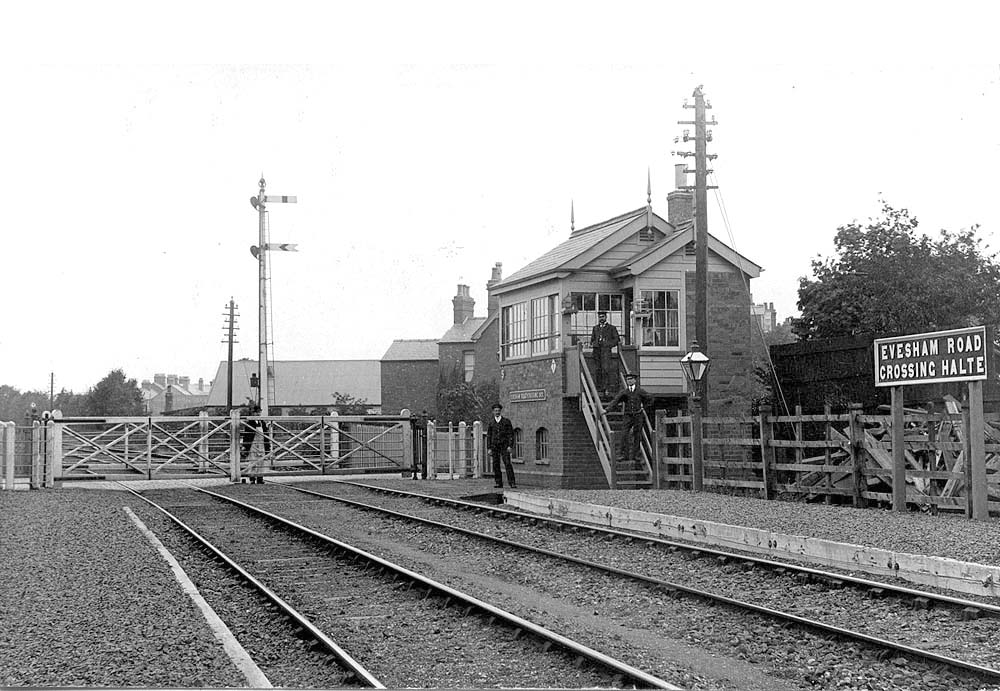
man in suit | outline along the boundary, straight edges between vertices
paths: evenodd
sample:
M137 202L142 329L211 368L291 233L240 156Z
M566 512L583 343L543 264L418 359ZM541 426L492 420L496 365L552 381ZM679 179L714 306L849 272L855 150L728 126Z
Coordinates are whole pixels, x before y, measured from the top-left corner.
M644 424L643 410L647 410L652 413L653 400L651 395L637 384L637 375L629 372L626 376L626 387L613 399L609 402L601 416L606 416L608 410L612 410L620 404L624 403L624 426L621 450L623 459L633 460L638 456L640 448L642 431Z
M593 327L590 344L593 350L595 367L595 383L599 395L609 396L609 389L617 389L617 380L618 370L617 363L613 360L612 349L619 346L620 342L619 333L614 325L607 323L607 314L603 311L598 313L598 324Z
M514 441L514 431L511 421L502 415L502 405L498 402L492 406L492 415L487 426L487 450L491 456L495 483L495 488L503 488L503 482L501 460L506 470L508 483L511 488L516 488L514 472L511 460L511 452Z

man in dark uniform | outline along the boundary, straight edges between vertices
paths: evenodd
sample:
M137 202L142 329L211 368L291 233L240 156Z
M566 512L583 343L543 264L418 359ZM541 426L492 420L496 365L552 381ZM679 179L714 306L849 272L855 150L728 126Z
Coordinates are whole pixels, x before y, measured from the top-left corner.
M595 367L595 383L599 395L608 396L611 388L617 389L617 381L618 369L617 364L612 358L612 348L618 347L620 342L619 333L614 325L607 323L607 314L603 311L598 313L598 324L593 327L590 344L593 350Z
M502 405L498 402L492 406L492 415L489 421L487 431L487 449L492 459L495 487L503 488L503 478L501 470L501 460L505 466L509 487L516 488L514 472L511 460L511 452L514 439L514 431L511 421L507 418L502 416Z
M637 385L637 375L630 373L626 375L626 388L610 401L602 415L606 416L608 410L612 410L618 405L624 402L624 426L621 450L623 459L633 460L638 456L640 448L642 431L644 424L643 410L648 410L652 413L653 396Z
M261 419L255 419L253 420L246 420L245 425L241 434L241 447L240 458L243 462L249 457L256 434L259 430L262 435L266 454L271 452L271 442L268 432L267 426L265 421ZM247 403L240 415L244 417L256 416L260 414L261 410L260 406L254 401L248 398Z

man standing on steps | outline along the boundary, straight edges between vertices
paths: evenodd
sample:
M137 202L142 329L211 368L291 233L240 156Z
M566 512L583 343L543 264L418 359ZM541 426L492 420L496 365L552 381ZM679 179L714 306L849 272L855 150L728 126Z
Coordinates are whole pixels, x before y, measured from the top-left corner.
M495 488L503 488L503 482L501 460L506 470L508 483L511 488L516 488L514 472L511 460L511 452L514 439L514 431L511 421L507 418L502 416L502 405L498 402L492 406L492 415L487 426L487 449L492 459Z
M617 389L617 379L618 369L612 355L612 349L619 346L620 342L619 333L614 325L607 323L607 314L603 311L598 313L598 324L593 327L590 344L593 350L595 367L595 382L599 396L608 396L611 388Z
M606 416L608 410L612 410L620 404L624 402L624 420L623 437L621 445L622 458L629 460L635 460L639 453L644 422L643 412L648 409L652 412L653 397L637 384L637 375L629 372L626 376L626 388L610 401L601 415Z

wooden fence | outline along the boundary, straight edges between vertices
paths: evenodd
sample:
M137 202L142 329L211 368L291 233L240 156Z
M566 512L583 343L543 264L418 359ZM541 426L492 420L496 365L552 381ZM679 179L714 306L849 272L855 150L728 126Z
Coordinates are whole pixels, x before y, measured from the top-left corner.
M854 505L891 504L893 475L892 418L890 414L866 415L856 403L845 413L803 415L798 407L794 415L776 415L764 408L761 415L743 418L703 417L703 487L717 491L744 493L769 498L849 503ZM971 469L968 410L952 399L941 414L907 409L903 417L906 502L931 511L958 511L971 515L969 484ZM658 411L656 423L657 487L692 488L691 416L668 416L665 411ZM987 416L985 429L988 511L1000 515L1000 416Z

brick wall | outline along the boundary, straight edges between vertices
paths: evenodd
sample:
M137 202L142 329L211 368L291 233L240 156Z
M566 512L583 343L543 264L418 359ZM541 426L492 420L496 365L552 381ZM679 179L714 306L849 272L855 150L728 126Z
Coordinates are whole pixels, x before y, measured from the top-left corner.
M750 299L745 286L738 273L710 272L707 278L708 288L708 348L704 350L711 358L709 373L709 390L710 410L712 415L750 414L753 382ZM687 317L686 326L689 339L693 340L695 332L695 272L686 272L686 303Z
M553 356L503 363L503 377L500 381L500 391L505 414L516 428L521 428L524 441L522 462L514 464L519 485L534 487L567 488L608 488L607 484L579 406L579 398L563 396L565 371L563 354ZM549 458L544 462L535 461L535 446L536 432L539 427L546 427L549 435ZM511 391L545 390L546 400L518 402L510 400Z
M425 409L432 418L436 413L436 396L439 377L439 366L436 360L423 361L381 361L381 406L383 414L396 415L405 407L414 414L418 414Z
M499 320L493 320L483 331L475 346L475 364L474 381L499 381L499 373L500 367L497 355L499 347L499 335L498 328Z

